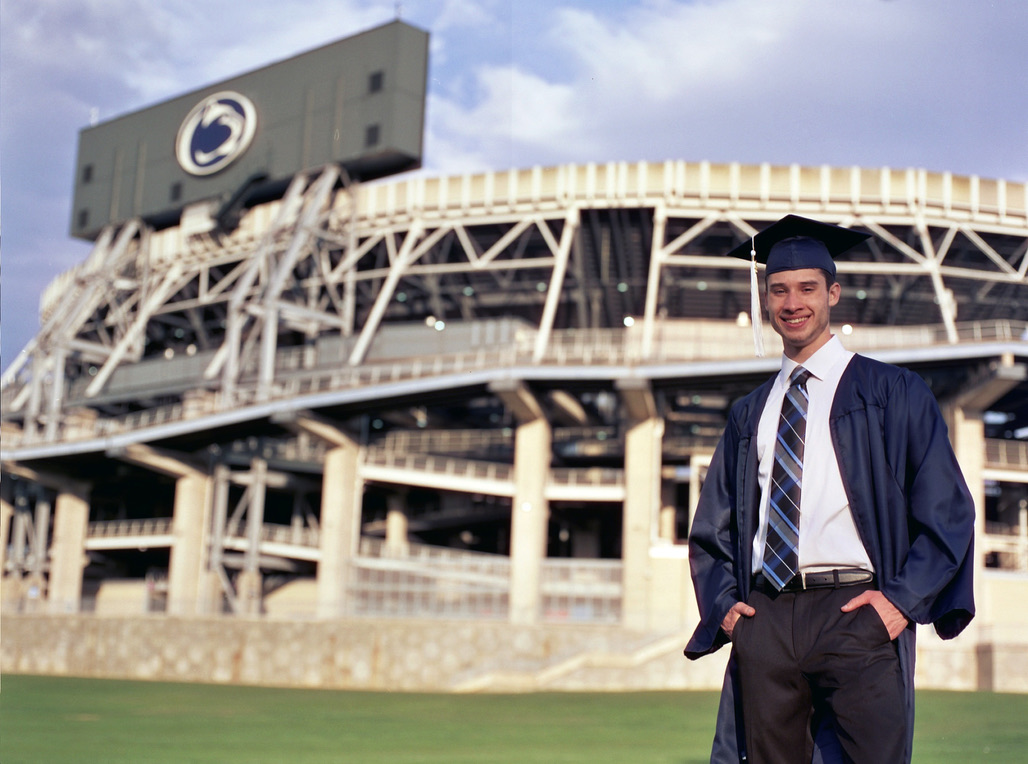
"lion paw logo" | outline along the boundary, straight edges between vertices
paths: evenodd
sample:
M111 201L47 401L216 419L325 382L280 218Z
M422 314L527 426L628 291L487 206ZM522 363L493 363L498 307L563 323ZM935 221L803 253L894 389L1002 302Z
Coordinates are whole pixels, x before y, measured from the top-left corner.
M211 175L226 167L245 152L252 140L255 132L257 119L254 104L246 97L234 92L225 91L210 95L194 106L180 126L176 143L176 156L181 167L188 173L198 176Z

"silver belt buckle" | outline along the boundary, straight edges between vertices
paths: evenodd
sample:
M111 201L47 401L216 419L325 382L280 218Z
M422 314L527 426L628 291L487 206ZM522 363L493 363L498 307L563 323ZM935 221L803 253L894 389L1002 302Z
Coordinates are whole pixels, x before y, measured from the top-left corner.
M806 589L807 591L806 571L800 571L801 585L801 589L805 591Z

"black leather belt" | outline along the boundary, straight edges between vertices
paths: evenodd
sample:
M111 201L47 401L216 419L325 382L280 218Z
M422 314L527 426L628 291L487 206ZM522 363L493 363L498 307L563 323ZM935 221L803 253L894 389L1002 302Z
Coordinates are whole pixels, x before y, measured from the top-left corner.
M815 589L836 588L861 584L873 583L875 579L874 573L860 569L838 569L833 570L814 572L801 572L796 574L780 591L785 592L797 592ZM760 573L754 578L754 589L766 593L775 593L779 590Z

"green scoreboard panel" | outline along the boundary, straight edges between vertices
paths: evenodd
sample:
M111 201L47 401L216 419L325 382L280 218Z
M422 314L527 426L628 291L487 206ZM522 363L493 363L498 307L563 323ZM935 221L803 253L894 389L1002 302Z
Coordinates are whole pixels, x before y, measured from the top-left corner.
M342 164L354 180L369 180L421 166L428 56L428 32L396 21L80 131L71 217L71 235L93 240L105 224L140 217L158 227L176 223L184 206L207 200L223 205L276 197L296 173L333 163Z

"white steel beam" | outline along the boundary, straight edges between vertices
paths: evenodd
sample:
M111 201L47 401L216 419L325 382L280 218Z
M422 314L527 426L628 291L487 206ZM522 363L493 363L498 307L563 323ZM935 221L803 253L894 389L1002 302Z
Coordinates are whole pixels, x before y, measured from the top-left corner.
M416 219L409 230L398 255L395 259L355 345L348 361L351 366L359 365L363 360L399 281L409 266L416 260L419 253L414 246L424 233L423 223Z
M182 270L181 263L174 263L161 282L147 298L132 324L121 338L104 365L85 390L86 397L93 397L100 391L124 356L128 353L133 344L140 340L153 311L179 286Z
M579 228L580 214L576 207L572 207L567 212L565 223L560 242L555 253L556 259L551 276L538 332L536 336L533 358L534 362L539 363L545 354L562 290L573 240ZM549 230L541 225L540 230Z
M655 207L648 276L644 306L643 334L642 343L642 356L647 359L652 353L661 278L665 257L664 241L667 221L667 213L662 203Z

